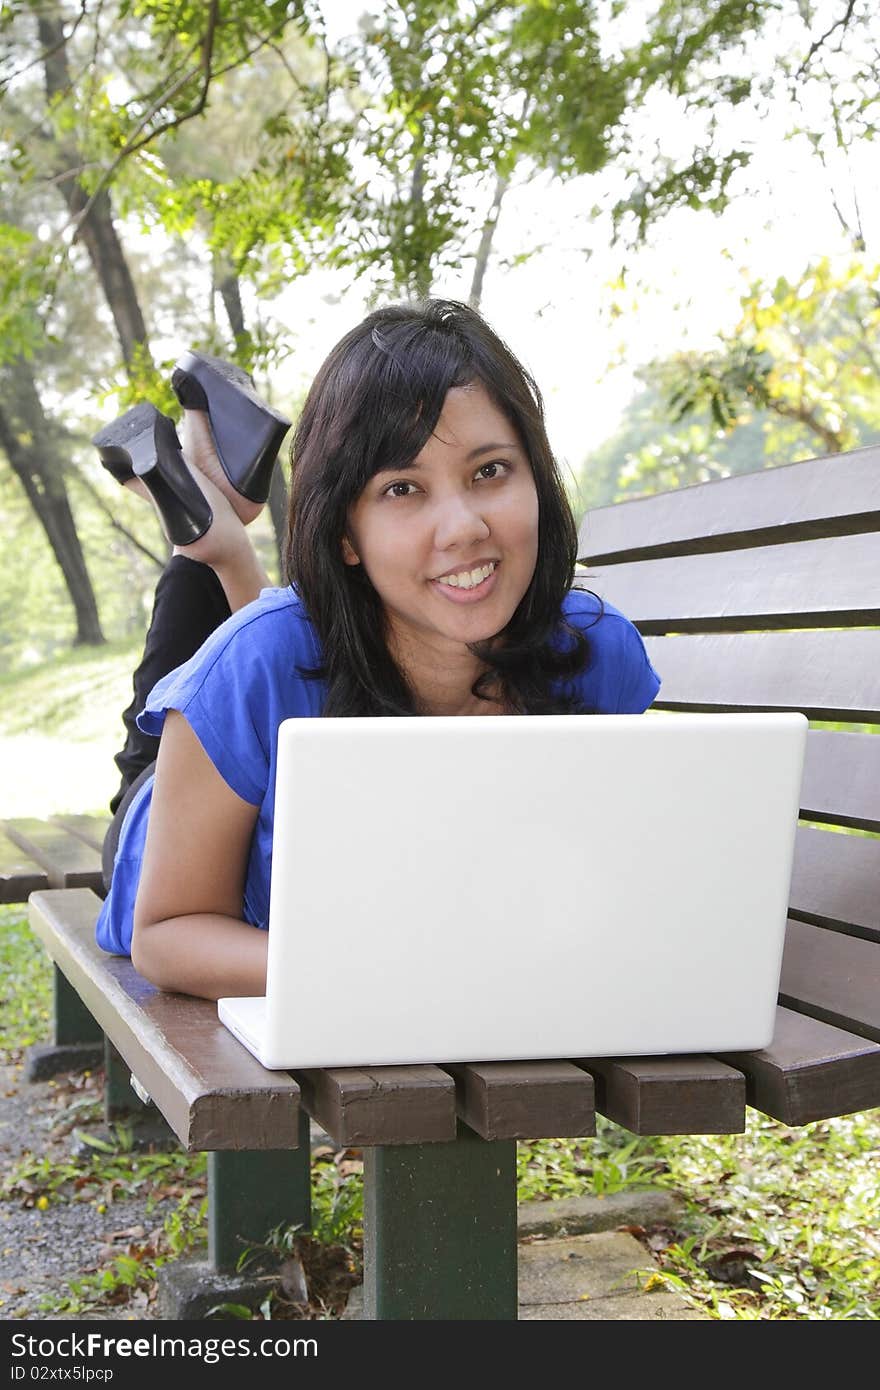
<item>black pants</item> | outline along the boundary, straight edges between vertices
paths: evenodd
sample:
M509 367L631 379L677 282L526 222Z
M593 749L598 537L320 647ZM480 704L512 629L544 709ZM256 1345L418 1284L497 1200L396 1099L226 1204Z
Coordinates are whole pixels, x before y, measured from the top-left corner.
M141 660L133 675L133 699L122 715L127 734L124 746L114 759L121 774L120 786L109 803L113 818L104 840L102 862L104 885L108 891L121 826L130 802L143 782L153 771L159 740L140 731L134 720L157 681L190 658L214 630L229 616L231 611L219 580L209 566L180 555L172 557L157 583L152 612Z

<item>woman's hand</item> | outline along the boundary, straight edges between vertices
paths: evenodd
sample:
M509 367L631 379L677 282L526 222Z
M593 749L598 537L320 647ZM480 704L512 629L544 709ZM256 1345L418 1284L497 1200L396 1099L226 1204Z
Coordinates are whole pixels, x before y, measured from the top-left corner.
M237 796L219 774L183 715L173 710L167 713L159 748L142 871L135 908L131 958L137 970L158 987L212 999L228 996L265 994L268 934L242 921L241 913L247 864L258 808Z

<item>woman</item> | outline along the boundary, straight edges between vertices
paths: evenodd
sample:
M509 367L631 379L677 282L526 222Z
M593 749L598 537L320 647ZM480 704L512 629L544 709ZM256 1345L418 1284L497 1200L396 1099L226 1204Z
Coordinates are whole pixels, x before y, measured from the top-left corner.
M183 441L189 478L170 478L184 506L173 563L179 583L205 567L212 572L214 617L220 623L189 660L158 680L136 722L146 736L161 735L156 765L124 799L111 886L98 923L98 941L109 950L130 954L139 972L161 987L210 998L265 993L267 932L268 914L277 727L287 717L406 716L642 712L660 687L637 630L622 614L587 591L571 591L578 544L575 525L546 435L540 394L529 374L476 312L452 300L378 309L343 338L319 368L293 439L287 587L271 589L245 533L254 505L229 480L249 476L250 458L220 464L212 448L220 434L210 400L189 398ZM131 486L150 473L136 463Z

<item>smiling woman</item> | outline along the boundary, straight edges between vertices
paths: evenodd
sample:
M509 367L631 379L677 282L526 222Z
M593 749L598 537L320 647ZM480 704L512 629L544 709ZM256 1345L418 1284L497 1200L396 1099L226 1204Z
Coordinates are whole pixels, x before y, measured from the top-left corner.
M573 585L577 530L546 434L538 385L478 313L454 301L430 300L378 309L337 343L315 377L293 437L286 587L272 589L258 564L245 529L260 508L243 504L235 481L251 476L247 430L234 430L239 391L253 413L254 393L221 363L203 377L213 391L185 411L184 449L166 475L178 480L182 459L189 473L185 489L164 488L162 447L171 447L167 426L150 432L155 457L138 456L135 482L146 481L167 525L189 525L173 508L186 505L198 522L196 538L179 545L162 579L128 717L129 741L117 760L124 774L104 859L109 889L98 923L98 940L107 950L131 954L138 969L159 986L212 998L264 993L278 726L290 717L640 713L660 688L639 634L622 613ZM232 433L238 446L218 464L215 446ZM111 463L121 482L132 477L117 449ZM192 482L208 505L209 520L189 499ZM113 426L100 437L130 439Z
M437 715L503 712L498 700L489 705L471 690L478 676L488 669L470 647L505 630L531 583L537 561L539 524L538 497L530 462L509 421L493 402L482 382L449 388L434 432L407 470L415 476L387 482L399 469L382 467L351 508L342 552L347 565L363 564L385 610L387 647L415 691L419 713Z

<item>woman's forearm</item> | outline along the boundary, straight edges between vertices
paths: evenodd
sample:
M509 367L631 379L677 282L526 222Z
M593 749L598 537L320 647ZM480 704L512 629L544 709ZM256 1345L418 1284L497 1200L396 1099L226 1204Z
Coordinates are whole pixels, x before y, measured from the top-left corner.
M201 913L162 920L135 928L132 943L132 961L139 973L160 988L214 1000L227 996L265 995L268 933L239 920L216 914Z

